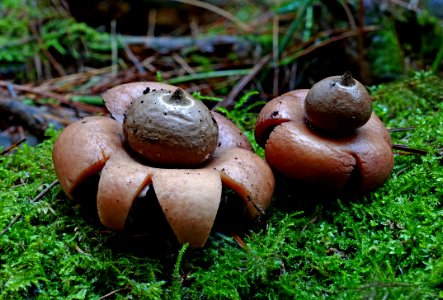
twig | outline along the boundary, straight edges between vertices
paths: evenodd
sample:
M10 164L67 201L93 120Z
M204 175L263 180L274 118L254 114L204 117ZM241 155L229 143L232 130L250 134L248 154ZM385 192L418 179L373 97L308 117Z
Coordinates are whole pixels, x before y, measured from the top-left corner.
M141 75L146 75L147 73L144 67L138 59L131 50L130 48L124 41L121 37L121 35L119 35L117 36L119 41L122 45L127 57L129 58L137 70Z
M397 144L393 144L392 147L393 149L400 150L406 152L417 154L424 155L428 154L428 152L424 150L419 149L411 148L405 145Z
M154 36L156 24L157 16L157 9L151 9L149 10L148 21L148 25L147 36Z
M99 298L99 300L102 300L112 296L117 293L125 290L130 290L130 288L126 287L124 288L122 288L112 291L109 293Z
M34 198L30 201L33 203L38 201L50 190L60 182L57 180L55 180L43 190Z
M16 142L10 146L6 149L1 152L0 155L4 155L8 153L19 146L21 144L26 141L26 138L22 139L17 142Z
M22 216L20 215L16 215L4 229L0 232L0 236L1 236L7 232L14 224L22 218Z
M237 234L236 233L232 233L232 236L233 238L240 247L247 251L249 251L249 248L244 240Z
M34 203L38 201L51 189L60 182L57 180L56 180L53 182L42 191L33 199L29 202ZM0 236L4 234L18 221L23 217L19 214L17 215L16 215L6 227L0 232Z
M271 55L269 54L264 57L252 68L250 72L239 81L238 82L227 96L223 101L218 103L214 106L213 111L217 107L223 107L227 108L233 105L237 96L244 88L258 73L270 60L271 59Z
M30 25L30 29L36 39L39 46L43 53L54 68L60 76L64 76L66 73L62 67L52 55L46 48L44 44L44 42L40 36L35 26L36 25L31 23Z
M202 73L198 73L187 75L182 76L166 80L166 83L172 84L176 84L190 81L197 80L212 78L221 77L226 77L242 75L248 74L251 70L252 69L238 69L234 70L225 70L206 72Z
M376 283L371 283L363 285L359 287L352 288L350 289L364 290L373 287L410 287L417 286L416 284L404 282L382 283L384 282L374 282ZM344 287L342 288L347 288L348 290L348 287Z
M395 128L388 128L388 131L391 132L409 131L415 130L415 127L397 127Z
M33 87L24 86L15 84L12 85L16 91L19 91L33 94L38 95L45 98L52 98L64 104L68 105L72 107L76 107L88 112L95 113L100 112L104 112L107 110L103 107L98 107L79 102L74 102L70 101L67 97L51 92L43 91L37 88ZM6 81L0 80L0 87L6 87L12 83Z
M241 29L244 31L248 32L252 32L253 28L247 24L243 22L232 14L216 6L202 1L194 0L172 0L174 1L182 3L199 7L203 8L219 15L229 20L235 24Z
M326 46L335 42L355 36L361 34L361 30L368 32L380 30L380 26L375 25L373 26L367 26L362 28L362 29L346 31L336 36L331 37L328 39L311 45L306 47L306 45L314 41L320 37L328 33L329 31L321 32L315 37L311 38L308 42L301 45L295 50L293 54L285 55L285 59L280 61L278 65L284 65L288 64L298 58L306 55L318 49Z
M272 57L274 66L273 83L273 96L275 97L278 95L279 91L278 87L279 81L279 68L278 64L279 54L279 19L278 14L274 16L273 21L273 38Z
M3 49L14 47L23 45L28 43L36 39L34 38L36 37L28 36L30 37L26 37L16 40L12 40L11 42L4 44L0 46L0 50L5 50Z
M38 86L39 90L45 90L49 91L54 89L61 90L65 89L72 90L72 85L79 85L90 80L92 77L109 73L111 70L111 66L95 69L91 69L83 72L71 74L62 77L58 77L52 78L46 80Z
M303 233L308 226L316 222L321 216L322 215L317 215L315 216L309 221L304 225L301 231Z
M351 10L347 2L347 0L342 0L344 1L340 1L348 19L348 21L352 29L357 29L357 27Z
M116 31L116 20L112 20L111 23L111 38L110 43L111 41L111 45L112 69L112 74L115 75L117 74L118 70L118 49Z
M186 73L191 74L195 74L195 72L189 65L181 56L176 53L174 53L173 52L172 57L181 67Z
M294 62L291 67L290 72L288 87L289 92L290 91L295 89L296 82L297 78L297 73L298 63L296 62Z

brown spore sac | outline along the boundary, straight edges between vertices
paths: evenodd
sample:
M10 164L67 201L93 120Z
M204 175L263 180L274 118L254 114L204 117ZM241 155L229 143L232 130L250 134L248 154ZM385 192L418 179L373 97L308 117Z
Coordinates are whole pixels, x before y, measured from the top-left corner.
M218 126L207 107L201 102L197 100L181 89L177 89L173 92L166 90L155 90L151 89L150 92L134 100L127 111L123 126L124 135L131 149L143 158L155 164L163 165L192 166L199 165L209 158L216 148L218 141Z
M372 110L372 100L368 92L364 86L350 75L350 73L346 73L342 76L334 76L328 77L316 83L309 91L305 100L305 114L306 120L310 127L324 133L336 135L347 134L362 126L368 121L371 116Z

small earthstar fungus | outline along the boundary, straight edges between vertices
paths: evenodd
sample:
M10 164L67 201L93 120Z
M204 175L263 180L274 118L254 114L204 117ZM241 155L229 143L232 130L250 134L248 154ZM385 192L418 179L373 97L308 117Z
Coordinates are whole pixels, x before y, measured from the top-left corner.
M384 183L390 176L394 163L390 136L382 121L372 112L371 99L363 85L347 73L342 76L335 76L326 78L317 83L310 89L295 90L282 95L268 102L259 114L255 130L255 136L258 144L265 148L266 160L275 171L304 185L317 190L346 194L351 193L365 193Z
M120 85L105 92L102 96L112 118L98 116L85 118L70 125L63 130L54 144L53 157L56 174L65 193L73 200L78 192L91 177L100 176L96 190L98 216L103 225L115 230L123 230L127 221L129 212L136 199L143 198L147 191L153 190L166 220L180 243L188 243L193 247L202 247L208 238L219 210L226 211L222 195L222 187L230 189L243 201L229 206L240 210L240 216L246 220L253 220L262 215L269 205L274 188L274 178L271 170L264 160L253 153L249 141L233 123L218 113L209 111L207 107L186 92L171 85L152 82L139 82Z

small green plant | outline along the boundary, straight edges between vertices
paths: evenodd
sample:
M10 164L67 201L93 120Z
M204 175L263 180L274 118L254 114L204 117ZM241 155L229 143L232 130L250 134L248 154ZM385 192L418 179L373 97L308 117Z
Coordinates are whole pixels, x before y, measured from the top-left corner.
M218 107L219 111L226 115L226 117L234 122L236 126L242 130L251 142L252 145L255 152L262 156L265 154L255 141L254 134L254 128L259 109L266 103L263 101L256 101L250 104L249 102L252 96L258 95L258 91L251 91L246 93L235 103L234 107L230 110L222 107Z
M56 9L54 5L50 5L45 1L37 1L35 5L28 4L24 6L22 1L12 0L5 0L0 5L0 62L3 73L15 73L16 77L24 79L35 79L37 74L25 70L27 65L32 65L37 61L50 64L58 73L63 72L62 68L70 68L69 62L78 68L78 59L91 66L98 66L111 60L111 47L109 34L99 32L83 23L77 21L66 13ZM56 65L58 60L63 61L63 67Z

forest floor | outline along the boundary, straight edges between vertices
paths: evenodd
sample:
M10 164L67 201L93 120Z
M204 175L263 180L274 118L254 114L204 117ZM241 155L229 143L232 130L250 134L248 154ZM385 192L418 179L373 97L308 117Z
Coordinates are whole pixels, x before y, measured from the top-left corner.
M345 299L432 299L443 298L443 151L443 80L429 73L419 72L413 76L397 82L375 86L370 89L374 101L374 110L391 130L393 144L405 145L414 152L395 151L395 166L391 177L383 186L361 198L337 199L329 203L306 203L286 181L277 179L277 188L264 225L249 231L235 234L213 232L205 248L172 247L149 234L114 233L101 225L95 215L69 200L57 184L51 157L53 143L59 132L53 128L46 132L46 139L35 147L24 144L3 152L0 158L0 299L127 299L131 298L154 299L288 299L336 298ZM251 133L254 122L245 124L241 109L230 114L237 117L234 121Z
M83 1L33 1L7 0L0 7L0 299L428 299L443 299L443 81L441 77L443 56L443 28L438 1L209 1L185 0L163 1L91 1L83 7ZM259 111L266 102L287 91L310 87L325 76L340 75L348 71L367 86L373 99L373 109L389 130L394 147L395 162L391 177L379 188L363 196L312 202L293 187L293 182L277 175L275 192L270 206L260 223L246 230L228 232L213 230L204 248L196 249L175 243L152 228L131 228L119 233L101 225L92 202L90 206L70 201L59 185L52 161L53 144L64 127L86 116L109 116L100 95L112 87L136 81L159 81L181 87L233 121L250 140L256 153L263 157L265 151L254 141L254 129Z

